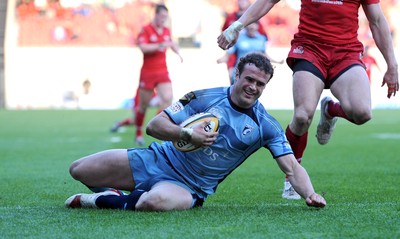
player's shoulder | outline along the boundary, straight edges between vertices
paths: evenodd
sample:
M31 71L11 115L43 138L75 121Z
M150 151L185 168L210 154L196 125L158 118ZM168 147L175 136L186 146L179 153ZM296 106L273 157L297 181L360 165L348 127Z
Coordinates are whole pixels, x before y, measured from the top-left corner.
M142 25L142 30L140 31L144 32L148 32L155 31L154 28L150 22L149 24L147 24L143 26Z
M186 94L182 97L181 97L177 103L182 107L190 103L193 105L197 105L202 106L210 104L210 102L220 101L227 97L228 92L227 94L228 88L226 87L220 87L216 88L213 88L203 89L192 91Z
M202 89L193 91L195 98L202 98L215 97L213 98L220 97L227 97L228 93L228 87L218 87L214 88Z
M265 124L269 125L267 124L279 124L275 117L269 113L261 102L257 101L257 103L254 107L254 112L258 120L261 125Z

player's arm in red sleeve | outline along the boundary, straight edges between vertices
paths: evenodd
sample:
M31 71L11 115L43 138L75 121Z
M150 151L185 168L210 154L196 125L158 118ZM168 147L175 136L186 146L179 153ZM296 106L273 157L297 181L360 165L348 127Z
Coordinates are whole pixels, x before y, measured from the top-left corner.
M158 43L150 43L150 42L149 38L150 34L146 29L144 26L140 32L137 39L137 45L139 48L144 54L151 53L155 52L159 50L163 47L162 44Z

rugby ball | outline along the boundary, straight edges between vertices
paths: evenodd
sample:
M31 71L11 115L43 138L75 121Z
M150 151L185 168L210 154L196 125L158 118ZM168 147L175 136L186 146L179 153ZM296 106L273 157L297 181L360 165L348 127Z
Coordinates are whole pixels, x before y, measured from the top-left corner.
M186 128L192 128L204 122L205 121L209 121L209 125L208 123L203 129L207 132L217 132L219 128L219 121L217 117L211 113L205 112L203 113L199 113L192 116L187 119L180 124L181 127ZM196 146L184 140L180 140L173 143L174 147L180 151L185 152L190 152L198 149L201 146Z

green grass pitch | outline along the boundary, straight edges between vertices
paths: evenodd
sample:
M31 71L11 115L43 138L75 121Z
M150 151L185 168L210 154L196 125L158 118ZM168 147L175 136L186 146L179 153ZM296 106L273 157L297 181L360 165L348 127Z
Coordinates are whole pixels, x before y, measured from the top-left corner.
M122 132L111 134L108 130L115 121L131 115L131 111L121 110L92 111L68 110L29 110L13 111L1 110L0 117L0 238L386 238L400 238L400 110L375 110L373 119L365 125L356 126L342 119L338 121L337 127L330 143L324 146L318 145L314 136L319 115L318 111L310 129L308 147L304 156L303 165L309 173L317 192L325 194L328 206L321 210L308 208L303 200L289 201L281 198L284 176L266 149L259 150L219 186L216 194L209 197L202 208L178 212L150 213L110 210L68 209L64 207L64 202L71 194L90 191L69 176L68 168L72 161L86 155L105 149L134 147L132 126ZM291 117L291 111L275 111L270 111L285 128ZM147 120L155 114L152 108L147 116ZM147 144L152 139L147 137Z

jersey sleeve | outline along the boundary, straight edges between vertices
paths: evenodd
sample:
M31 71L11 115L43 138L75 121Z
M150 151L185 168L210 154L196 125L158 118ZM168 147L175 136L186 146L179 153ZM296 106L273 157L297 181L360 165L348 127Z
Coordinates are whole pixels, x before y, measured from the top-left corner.
M144 44L149 42L149 33L148 35L147 27L143 27L139 33L137 37L137 44Z
M289 154L293 154L292 149L286 137L285 133L283 129L277 120L268 114L266 117L263 117L263 121L261 122L263 139L263 146L269 150L273 157L273 158L277 158Z

